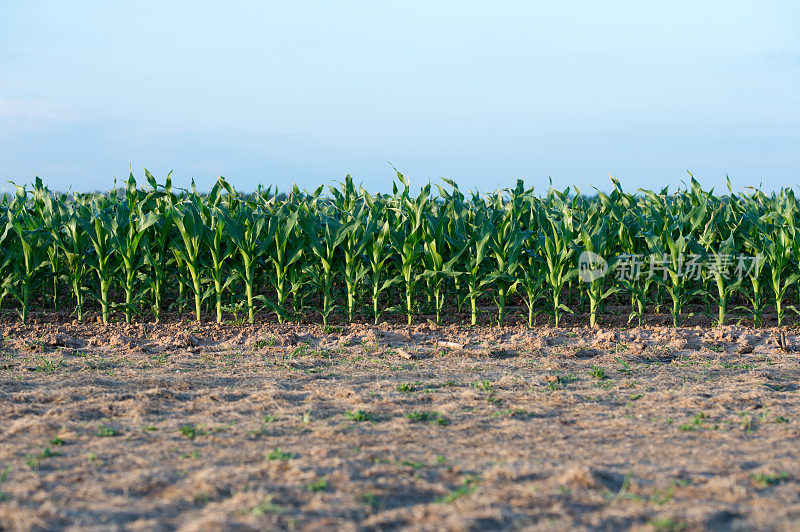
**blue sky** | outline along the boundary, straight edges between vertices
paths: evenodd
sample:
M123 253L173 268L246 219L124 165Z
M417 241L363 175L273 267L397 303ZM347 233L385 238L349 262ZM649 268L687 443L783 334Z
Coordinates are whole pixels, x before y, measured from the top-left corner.
M552 2L178 2L20 2L0 1L0 180L26 182L36 173L55 189L92 190L111 188L114 176L126 177L130 164L138 177L145 166L161 178L171 169L179 185L194 179L204 189L222 174L243 190L259 184L313 188L351 174L372 191L390 191L393 174L389 161L419 184L445 176L482 191L511 186L518 177L542 190L549 184L609 187L608 175L616 175L627 188L677 186L690 169L706 187L724 188L726 172L736 189L761 183L768 190L800 182L800 3L794 1Z

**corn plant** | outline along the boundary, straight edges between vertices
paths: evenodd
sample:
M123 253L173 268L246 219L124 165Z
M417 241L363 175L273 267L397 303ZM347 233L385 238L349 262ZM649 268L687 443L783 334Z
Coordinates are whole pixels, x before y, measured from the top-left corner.
M201 251L208 239L207 234L210 230L203 219L199 197L193 192L188 199L177 206L174 215L174 221L180 235L180 239L177 243L176 249L185 263L191 279L195 305L195 317L197 322L201 322L201 305L203 297L203 291L201 285L201 281L205 266L202 262Z
M671 298L673 326L678 326L683 306L692 294L688 286L687 268L702 266L697 264L688 264L687 259L692 260L700 250L694 236L698 227L703 224L708 207L703 203L682 205L665 194L656 194L651 191L644 191L649 200L651 226L645 237L649 252L649 259L654 282L665 289ZM660 270L661 276L656 275Z
M390 235L391 227L388 219L384 219L385 205L374 201L367 195L367 201L370 208L367 221L374 230L372 238L368 239L365 251L368 263L368 278L371 289L371 299L374 323L378 323L381 314L380 307L380 295L398 281L397 277L386 275L387 265L393 261L393 253L390 242Z
M464 245L461 251L464 261L463 265L465 286L467 292L466 297L470 304L471 325L476 325L478 316L478 298L483 295L486 286L487 272L484 264L487 254L488 246L492 236L492 228L485 215L484 209L479 206L468 217L467 225L468 235L460 235L460 240Z
M706 277L712 279L717 292L709 291L709 297L715 300L718 307L717 326L723 326L728 312L728 304L733 294L739 291L742 279L740 275L734 275L734 261L736 250L736 244L734 237L738 230L739 223L730 204L723 204L716 207L699 238L699 242L704 249L709 265Z
M561 302L561 294L564 287L577 273L573 258L575 251L573 243L577 237L573 221L572 212L566 202L566 194L552 189L548 198L552 200L555 208L562 216L556 217L547 211L547 207L543 205L541 200L533 199L533 207L538 218L537 223L539 230L536 245L536 249L546 266L545 280L550 292L555 325L559 326L563 312L572 313L571 309Z
M450 257L449 260L445 261L447 248L445 230L449 216L448 210L444 208L439 208L431 212L425 213L426 221L426 226L423 232L424 236L424 250L423 259L426 268L422 275L428 280L428 290L434 304L437 325L442 323L442 309L445 302L445 282L449 279L457 276L462 273L457 270L457 264L461 257L463 250Z
M144 262L147 267L147 273L145 277L152 299L152 308L155 319L159 322L168 276L168 268L174 247L172 235L174 228L174 206L178 198L172 193L171 174L166 177L165 185L161 188L149 171L144 171L148 181L152 188L151 197L153 211L159 214L155 223L150 227L147 245L141 247Z
M607 256L610 248L610 240L606 223L600 211L595 211L596 215L581 227L580 236L585 252L601 257ZM599 304L605 299L619 290L616 286L605 287L605 271L601 274L589 276L588 279L583 279L588 285L587 289L590 308L590 318L589 323L590 327L596 327L597 313Z
M86 272L86 264L82 257L87 245L87 236L79 221L86 217L82 205L70 203L48 196L45 200L45 206L42 220L43 226L49 230L52 241L57 245L63 254L67 270L67 275L75 301L75 313L78 321L82 321L84 306L84 276Z
M797 210L797 205L792 191L783 191L781 196L774 196L768 200L769 209L758 219L753 220L753 224L757 229L756 233L748 239L748 243L764 260L765 264L769 269L769 279L774 297L774 302L777 316L778 326L782 325L786 309L793 309L795 307L782 304L787 292L800 278L800 272L790 271L793 249L796 245L797 232L795 225L795 218Z
M272 283L277 293L277 308L281 310L278 315L278 322L285 321L286 310L285 306L289 296L293 291L291 280L290 270L296 268L305 250L301 240L297 234L298 223L300 209L288 203L284 203L273 216L270 216L266 232L270 245L268 254L273 270L273 279Z
M112 260L113 233L114 223L112 219L113 214L107 198L101 196L91 198L87 208L90 217L81 220L82 226L91 245L90 251L87 255L89 268L93 270L97 277L100 287L99 293L93 292L94 297L99 300L101 307L101 314L103 323L108 323L110 315L111 301L109 297L109 290L113 280L114 272Z
M521 280L521 272L523 265L521 257L529 233L523 231L520 224L525 192L522 181L518 181L517 187L512 192L511 200L506 202L500 193L493 196L490 223L493 230L487 244L489 260L494 264L490 267L490 272L481 282L481 288L491 287L494 301L497 308L497 318L498 324L502 325L506 316L506 304L509 297L513 296Z
M337 249L346 238L353 227L353 222L345 222L328 215L319 216L306 207L300 221L301 225L306 236L306 243L309 250L309 254L313 260L306 270L312 283L317 289L321 296L322 303L320 311L324 325L328 325L329 318L335 307L333 292L334 277L337 269L335 264Z
M53 222L48 215L52 214L46 211L46 207L49 199L56 197L43 183L40 177L36 176L31 192L32 204L32 215L34 219L39 221L42 229L48 231L51 226L47 224ZM53 309L58 312L59 304L59 289L60 273L62 269L62 256L61 249L58 244L52 237L52 232L51 232L46 253L46 263L49 267L49 271L52 284L52 291L51 298Z
M247 312L249 322L254 323L255 309L254 277L258 263L264 252L262 242L266 226L267 216L262 207L254 203L236 200L231 204L231 214L227 221L227 232L230 239L239 251L241 262L234 263L234 267L245 286Z
M13 253L6 252L0 255L0 313L3 308L3 303L9 292L10 285L13 281L13 275L11 272L11 266L15 258ZM6 205L0 205L0 249L8 250L12 249L12 236L10 232L12 226L8 224L8 211Z
M149 228L158 221L158 215L149 209L149 197L142 197L141 192L137 189L133 174L129 175L124 198L115 205L114 216L109 217L112 249L120 257L123 273L123 287L125 294L124 310L126 323L131 323L136 296L136 283L138 275L145 264L144 256L140 252L139 246L146 237ZM148 243L143 246L148 248Z
M410 189L410 181L397 171L398 178L404 185L404 189L395 208L397 217L396 229L390 229L390 240L397 259L399 272L398 281L403 284L405 295L405 308L408 324L412 324L414 294L416 285L421 277L422 273L419 268L424 239L424 214L426 210L428 197L430 193L430 184L423 188L416 199L411 198ZM398 189L395 184L395 196Z
M36 274L47 264L46 255L50 245L49 235L31 211L27 203L28 194L25 188L17 186L17 194L8 212L6 231L12 230L16 237L16 242L19 246L19 253L11 263L12 275L4 285L4 289L8 291L21 305L21 317L23 322L27 322L30 306L30 302L36 280Z
M615 245L616 254L613 261L613 271L615 275L615 282L620 291L628 295L630 299L631 310L628 317L628 323L637 318L638 326L642 326L647 296L653 283L652 276L644 274L645 260L641 255L645 249L645 242L643 236L644 229L643 225L644 219L639 202L635 196L624 192L619 181L613 177L614 190L609 196L598 191L598 197L612 229L612 241Z
M361 204L357 207L353 206L356 212L350 211L341 215L347 222L346 236L341 242L340 247L343 254L342 272L347 294L347 313L349 321L353 321L359 285L369 271L369 267L364 259L364 254L376 228L374 220L368 220L366 225L362 224L367 208L366 204Z
M523 301L527 309L527 325L533 328L535 316L541 312L539 301L545 297L547 289L545 264L540 255L534 252L532 248L535 239L530 238L526 243L521 257L522 267L522 275L520 281L520 285L524 292Z
M466 196L460 191L456 182L449 179L442 180L453 189L449 191L437 185L441 199L442 206L447 212L447 224L444 231L447 248L444 252L445 256L456 256L464 252L465 246L458 235L467 235L466 224L469 216L467 206ZM455 293L460 295L463 287L464 275L455 275L452 279ZM457 311L461 311L465 298L457 297L455 302ZM457 268L463 273L463 259Z

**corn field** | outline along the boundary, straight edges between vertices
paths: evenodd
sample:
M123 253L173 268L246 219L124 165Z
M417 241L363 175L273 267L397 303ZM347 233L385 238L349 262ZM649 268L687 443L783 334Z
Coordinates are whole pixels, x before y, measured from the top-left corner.
M20 186L0 201L0 310L18 313L24 323L33 311L59 311L82 321L90 310L106 321L156 319L168 313L191 313L193 319L253 321L258 315L281 322L319 316L322 321L378 321L386 315L401 315L412 321L442 322L444 316L468 315L471 323L503 324L510 315L531 325L542 314L558 326L566 314L578 314L593 326L606 315L621 314L631 323L641 324L647 313L670 312L674 326L689 312L708 315L718 325L740 318L761 326L766 313L782 325L800 294L799 205L791 188L769 194L751 188L747 193L718 195L702 189L693 177L687 190L626 193L615 179L610 194L583 195L576 189L550 190L539 196L518 181L515 188L484 195L461 192L455 182L443 179L443 186L427 184L414 194L408 179L398 172L392 194L370 194L348 176L338 186L278 194L270 188L242 195L221 177L209 193L173 188L169 175L162 185L146 170L147 187L139 187L131 173L124 187L103 194L53 194L38 177L31 188ZM578 259L588 251L608 261L604 274L584 280Z

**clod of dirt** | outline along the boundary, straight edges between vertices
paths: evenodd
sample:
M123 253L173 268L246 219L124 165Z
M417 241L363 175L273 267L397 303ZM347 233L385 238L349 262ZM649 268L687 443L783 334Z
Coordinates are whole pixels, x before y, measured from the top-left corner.
M362 342L372 345L376 345L378 337L374 330L369 330L365 332L367 333L362 334L361 339Z
M612 471L602 470L593 470L592 472L594 480L599 484L603 486L610 491L617 494L625 484L626 476Z
M411 360L415 358L415 356L407 351L399 347L396 351L398 356L405 359Z
M530 340L528 343L529 346L535 349L541 349L548 346L547 345L547 344L542 337L537 337L535 338Z
M358 336L354 333L352 333L347 335L339 337L335 343L339 346L346 347L357 344L359 340Z
M564 472L559 479L561 484L577 487L588 488L604 488L613 493L618 493L625 484L626 476L616 472L595 468L591 468L583 464L578 464L571 467Z
M245 332L239 332L238 334L226 341L220 344L224 346L228 346L243 345L248 337Z
M438 343L437 341L437 346L441 347L445 347L455 349L462 349L466 346L465 345L460 343L448 341L439 341Z
M630 340L635 342L640 341L642 341L643 337L643 332L641 328L636 328L632 330L631 330L628 336L629 336Z
M572 486L586 488L595 488L597 485L592 470L587 466L583 464L574 465L565 471L559 478L559 484L568 486Z
M108 342L110 346L117 346L132 347L134 344L131 338L128 337L121 334L114 334L109 337Z
M509 350L503 349L494 349L489 352L489 358L500 359L512 358L515 354Z
M533 347L540 348L547 347L556 345L557 343L556 339L551 336L547 335L542 335L544 336L539 336L535 338L530 342Z
M593 348L583 347L575 350L572 354L573 357L580 359L585 359L599 357L604 355L603 351Z
M381 339L387 342L390 346L398 344L404 344L412 341L411 336L407 333L395 333L386 331L378 330L376 335Z
M619 341L619 333L616 331L611 330L607 331L598 331L593 342L593 345L600 346L607 345L611 343Z
M46 345L54 347L81 348L85 346L85 342L83 340L77 339L61 334L49 334L42 337L42 342Z
M690 349L694 350L699 348L702 342L696 337L680 337L676 335L666 344L670 349L681 350L685 350Z
M740 354L752 353L754 349L753 342L748 339L740 340L737 346L736 352Z
M310 335L298 335L294 333L290 333L278 337L277 341L279 345L284 346L293 346L298 345L300 342L312 340L314 338Z

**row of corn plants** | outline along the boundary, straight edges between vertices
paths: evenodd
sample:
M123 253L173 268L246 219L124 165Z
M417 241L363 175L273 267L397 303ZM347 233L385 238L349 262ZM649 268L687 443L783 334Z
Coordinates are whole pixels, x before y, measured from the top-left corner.
M52 193L40 179L0 198L0 306L28 321L31 311L63 311L82 321L90 310L103 320L161 319L165 312L190 314L194 319L254 321L258 315L281 322L318 316L325 325L332 319L378 321L387 313L440 323L448 315L466 313L471 323L504 323L510 314L531 324L543 313L557 326L567 314L579 313L593 326L602 315L624 314L629 322L642 323L646 313L669 312L675 325L689 313L705 313L718 324L745 317L756 325L774 314L780 326L795 308L800 277L800 208L791 188L768 194L755 189L719 195L702 189L693 176L686 190L625 192L615 179L610 193L550 189L539 195L519 181L515 187L484 195L462 192L452 180L415 189L399 171L391 194L370 194L347 176L341 184L308 192L296 188L280 195L270 188L240 194L222 177L207 193L173 187L169 175L162 184L145 170L146 186L139 187L132 173L125 184L106 193ZM603 258L599 274L586 278L580 273L584 256Z

